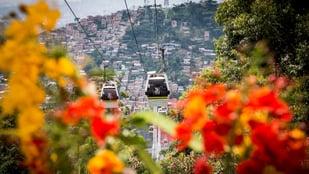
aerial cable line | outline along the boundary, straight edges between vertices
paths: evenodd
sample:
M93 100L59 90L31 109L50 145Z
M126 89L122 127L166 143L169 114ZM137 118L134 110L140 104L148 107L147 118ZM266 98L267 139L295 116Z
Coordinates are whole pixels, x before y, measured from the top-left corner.
M158 23L157 25L158 21L157 12L157 7L156 0L154 0L155 14L155 20L154 24L155 22L156 36L156 40L157 46L159 46L158 41Z
M157 44L157 48L156 52L157 54L157 58L159 58L159 51L160 47L159 49L158 33L158 26L157 22L158 24L157 17L157 7L156 0L154 0L155 14L154 22L155 28L156 41L154 42Z
M141 52L139 48L136 36L134 29L132 19L131 21L131 16L128 8L127 1L125 0L124 1L126 8L130 23L131 28L136 45L137 49L137 50L139 54L138 53L140 60L140 62L143 63L142 57L141 56Z
M94 42L90 37L89 33L87 31L84 26L80 23L79 19L71 7L67 1L68 0L64 0L66 4L70 10L73 15L75 19L73 20L77 21L77 22L80 26L83 31L86 35L87 39L93 44L93 46L102 58L104 57L102 53L99 51Z
M64 1L73 15L75 19L73 20L77 21L77 22L83 31L86 35L87 39L93 44L93 46L98 53L102 58L104 61L104 57L103 55L96 46L94 42L90 37L89 33L86 31L85 27L81 24L79 20L80 18L77 17L77 16L67 1L68 0L64 0ZM103 65L103 69L105 72L105 65ZM104 76L104 80L105 82L105 78Z
M143 66L143 60L141 54L140 47L139 49L138 43L134 29L132 19L131 21L131 17L130 12L128 8L127 1L125 0L124 1L126 8L126 9L128 16L131 28L135 42L138 53L140 60L140 62ZM128 75L130 76L132 69L130 68L129 70L129 74ZM128 89L128 87L129 83L126 84L126 89Z
M161 48L159 45L159 41L158 36L159 35L158 30L158 22L157 7L156 0L154 0L155 14L155 20L154 24L155 22L156 35L157 51L157 55L159 58L159 51L161 51L162 65L161 70L160 68L159 73L165 73L166 69L165 59L164 58L164 54L165 48Z

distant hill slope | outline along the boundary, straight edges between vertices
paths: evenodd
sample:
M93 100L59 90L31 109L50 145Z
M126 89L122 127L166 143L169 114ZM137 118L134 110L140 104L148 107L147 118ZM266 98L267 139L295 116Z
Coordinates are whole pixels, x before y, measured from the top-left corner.
M130 70L128 81L138 77L144 76L147 71L159 71L163 63L160 60L161 55L158 49L158 45L165 45L166 50L164 55L167 62L167 73L169 80L181 86L188 86L191 78L203 68L208 65L215 56L213 52L214 46L212 41L223 34L222 28L215 23L214 18L218 5L216 1L208 0L200 3L195 3L191 2L168 8L149 6L141 7L136 10L130 10L130 16L132 20L132 27L129 19L129 15L126 10L119 11L107 16L89 16L83 19L79 19L80 23L71 23L56 30L56 34L51 34L51 38L43 37L49 45L58 44L63 44L76 62L87 72L92 69L104 66L106 66L110 69L122 71ZM85 55L89 55L92 59L83 59Z
M201 2L203 3L194 3L192 2L179 5L170 9L166 9L158 7L149 6L139 10L139 14L137 20L134 21L134 30L138 44L142 57L142 62L146 71L155 70L160 69L160 61L154 57L156 50L153 50L153 54L149 54L149 49L156 49L156 44L163 44L172 43L172 46L168 48L167 60L168 64L167 71L171 80L179 82L185 76L195 71L199 71L204 62L208 62L214 58L213 53L207 54L207 51L214 50L213 40L223 34L222 28L215 23L214 18L218 4L214 1ZM129 46L125 53L126 54L133 54L138 52L131 28L128 28L126 33L121 42L125 43ZM123 19L127 19L124 15ZM188 69L190 70L184 70L184 68Z

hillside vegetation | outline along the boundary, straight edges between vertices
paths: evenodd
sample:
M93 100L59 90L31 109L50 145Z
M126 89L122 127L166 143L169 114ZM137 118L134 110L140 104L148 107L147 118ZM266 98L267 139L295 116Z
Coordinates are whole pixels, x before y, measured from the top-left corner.
M161 61L148 52L151 47L153 54L156 54L156 49L158 45L168 45L166 47L167 71L172 81L181 81L183 76L181 69L185 58L191 59L190 63L191 71L198 71L201 67L195 65L200 65L205 61L210 61L215 57L210 55L206 56L198 49L203 48L207 50L214 50L213 40L223 34L222 28L215 23L214 17L218 4L212 1L207 1L209 2L197 3L190 2L168 9L162 8L160 7L148 6L138 10L139 14L137 20L135 20L133 24L134 34L131 28L128 29L121 42L128 44L128 49L123 53L131 56L136 55L136 59L141 61L146 71L159 70L161 66ZM209 32L209 38L205 39L205 32ZM124 13L123 19L127 19L127 13ZM138 45L136 46L134 35L135 34ZM141 56L137 56L139 50L141 52Z

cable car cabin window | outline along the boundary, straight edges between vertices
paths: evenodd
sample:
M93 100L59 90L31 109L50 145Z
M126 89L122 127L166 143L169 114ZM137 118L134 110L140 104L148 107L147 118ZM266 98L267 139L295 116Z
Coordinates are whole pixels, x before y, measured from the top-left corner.
M118 95L117 94L116 89L112 88L105 88L107 89L103 89L103 96L102 94L101 99L106 100L116 100L118 99Z
M150 79L148 83L148 85L147 89L146 94L148 97L161 96L168 96L169 92L166 84L165 79Z

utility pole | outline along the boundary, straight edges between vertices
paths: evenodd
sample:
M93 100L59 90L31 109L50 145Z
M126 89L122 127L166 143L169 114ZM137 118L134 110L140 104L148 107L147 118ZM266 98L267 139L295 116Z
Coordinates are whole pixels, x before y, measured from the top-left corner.
M162 67L160 71L160 73L165 73L166 71L166 64L164 54L165 48L159 48L161 52L162 62Z
M105 68L109 66L104 62L103 65L103 82L104 82L108 81L106 79L106 69L108 68Z
M152 157L157 161L161 160L160 159L160 155L159 154L161 150L161 131L157 126L153 126L153 133L152 150ZM153 109L154 112L158 112L158 107L156 106L154 106Z

